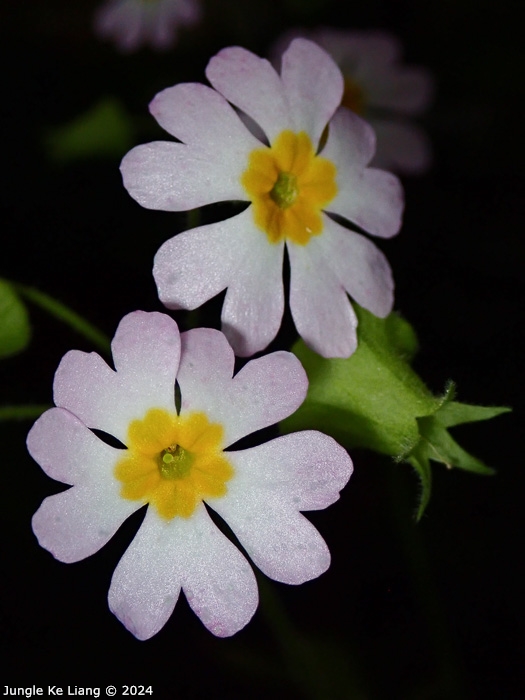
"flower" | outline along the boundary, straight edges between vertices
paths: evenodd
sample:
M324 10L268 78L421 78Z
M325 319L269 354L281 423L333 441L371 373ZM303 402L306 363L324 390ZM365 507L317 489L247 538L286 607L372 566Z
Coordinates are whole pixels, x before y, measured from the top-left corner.
M329 52L343 73L345 86L342 104L361 116L373 126L377 138L376 153L372 162L374 166L402 173L413 174L421 173L428 169L432 159L430 142L424 130L409 118L420 115L428 108L434 94L434 81L429 71L422 67L400 65L402 46L398 39L390 33L379 31L352 31L323 28L312 32L294 31L286 34L277 41L272 54L280 56L293 37L307 36Z
M201 14L200 7L197 0L108 0L98 11L95 16L95 32L103 38L113 39L118 48L124 52L132 52L147 44L158 50L165 50L169 48L175 43L178 27L192 25L199 21Z
M297 39L284 54L281 77L267 61L238 46L222 50L209 62L205 74L215 89L199 84L179 84L156 95L149 108L160 125L183 143L154 142L134 148L124 158L121 167L125 188L142 206L178 212L225 200L244 200L253 205L232 218L181 233L164 244L156 254L153 271L161 301L172 309L194 309L228 287L222 311L222 328L237 355L248 356L266 347L279 331L284 307L282 272L285 243L291 265L290 308L298 332L315 351L327 357L347 357L356 349L356 318L346 293L379 317L388 315L393 303L393 283L390 268L384 255L364 236L341 225L324 212L340 215L375 236L390 237L400 229L403 204L401 185L394 175L365 167L373 156L375 139L372 129L350 110L338 109L343 92L343 76L329 55L310 41ZM257 139L244 124L229 102L258 123L268 139L268 146ZM327 141L322 138L329 122Z
M279 421L297 409L306 395L307 379L300 363L291 353L280 351L251 361L233 377L234 355L223 334L213 329L194 329L180 335L176 324L168 315L135 311L122 319L112 343L115 372L97 354L70 350L61 361L54 380L55 407L44 413L31 428L27 442L30 453L50 477L73 486L69 489L45 499L33 518L33 529L41 545L63 562L76 562L98 551L113 535L127 517L147 503L146 516L136 536L115 570L109 592L109 608L139 640L155 635L170 617L182 588L190 605L207 628L217 636L230 636L247 624L257 607L258 595L254 572L243 555L212 523L204 502L226 520L253 561L269 578L295 585L319 576L329 567L330 553L318 532L299 511L321 509L336 501L353 468L348 454L332 438L313 430L280 437L250 449L224 450L244 436ZM104 431L120 440L128 449L118 449L101 440L91 429ZM180 389L180 411L176 410L175 381Z

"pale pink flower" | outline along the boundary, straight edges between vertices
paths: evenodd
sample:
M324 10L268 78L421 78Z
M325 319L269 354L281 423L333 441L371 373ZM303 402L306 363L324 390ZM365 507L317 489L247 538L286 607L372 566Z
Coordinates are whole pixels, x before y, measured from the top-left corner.
M210 329L194 329L180 335L176 323L165 314L136 311L123 318L111 345L115 371L97 354L71 351L62 359L54 379L54 399L57 407L44 412L30 431L27 442L30 453L49 476L73 487L45 499L33 518L33 529L40 543L59 560L71 564L100 550L130 515L148 503L145 520L114 572L109 592L109 608L138 639L146 639L157 633L169 619L182 588L191 607L210 631L218 636L231 636L248 623L257 608L258 594L253 570L239 549L214 525L204 504L212 508L227 522L257 567L274 580L296 585L317 577L329 567L330 555L324 540L300 511L323 509L337 500L353 469L348 453L331 438L314 430L286 435L248 449L224 451L241 438L291 415L305 399L308 380L298 359L283 350L249 362L234 376L234 354L222 332ZM128 449L117 449L99 438L92 430L100 430L120 440ZM176 381L180 390L180 408L177 413L175 395Z
M360 118L347 109L338 109L343 93L343 76L327 53L311 42L298 38L284 54L281 75L266 61L239 47L226 48L210 60L205 73L214 89L201 84L179 84L156 95L149 109L161 126L183 143L156 142L136 147L124 157L121 168L126 189L144 207L178 212L229 199L251 202L251 206L232 218L183 232L165 243L156 254L153 272L161 301L172 309L194 309L227 288L222 314L222 327L237 355L248 356L266 347L278 332L283 315L284 297L282 273L285 244L291 265L290 308L298 332L315 351L328 357L348 357L356 349L356 317L346 293L377 316L386 317L393 305L393 282L386 257L364 236L336 222L330 214L338 215L377 237L390 237L399 231L404 200L400 183L392 174L367 167L375 151L374 131ZM258 140L244 124L231 104L249 116L263 130L269 145ZM327 142L322 138L329 124Z
M200 20L201 12L199 0L109 0L100 7L95 16L95 31L100 37L113 40L117 47L124 52L132 52L146 45L158 50L167 50L175 44L179 28L195 24Z

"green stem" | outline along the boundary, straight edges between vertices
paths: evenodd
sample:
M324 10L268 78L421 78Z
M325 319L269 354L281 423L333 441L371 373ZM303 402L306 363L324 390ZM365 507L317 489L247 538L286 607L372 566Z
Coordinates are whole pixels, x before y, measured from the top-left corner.
M407 515L410 511L410 497L406 487L399 477L398 470L390 469L388 473L389 489L393 516L398 530L400 542L410 574L412 584L428 627L439 679L435 685L440 689L440 697L445 697L449 700L465 700L467 693L463 668L459 650L452 636L447 620L447 613L437 587L420 525L416 525Z
M70 327L90 341L103 352L109 354L110 352L110 341L105 334L104 334L78 314L62 303L35 288L12 282L12 286L24 297Z
M0 406L0 421L17 420L30 420L38 418L43 412L52 407L50 405L32 404L21 404L23 405L7 406Z
M257 576L260 595L260 608L263 616L275 639L290 678L301 691L304 697L313 700L366 700L355 666L355 658L346 645L342 648L336 642L325 639L317 639L300 633L290 619L274 585L261 576Z

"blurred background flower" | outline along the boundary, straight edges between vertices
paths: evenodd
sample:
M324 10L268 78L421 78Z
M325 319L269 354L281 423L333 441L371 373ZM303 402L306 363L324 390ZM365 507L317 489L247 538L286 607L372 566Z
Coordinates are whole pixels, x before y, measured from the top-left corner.
M199 0L109 0L100 7L95 14L94 25L95 31L101 38L113 40L118 49L124 52L132 52L144 46L148 46L156 50L167 50L175 45L179 28L186 26L191 26L200 20L201 10Z

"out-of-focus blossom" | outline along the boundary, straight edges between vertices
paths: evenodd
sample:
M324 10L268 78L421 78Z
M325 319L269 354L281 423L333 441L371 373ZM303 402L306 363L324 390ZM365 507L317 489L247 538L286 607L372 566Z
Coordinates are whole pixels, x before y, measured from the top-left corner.
M410 118L423 113L430 105L434 92L434 81L429 71L423 67L402 65L402 47L400 41L390 33L379 31L351 31L323 28L309 32L297 30L287 33L276 42L272 54L277 60L294 37L303 36L313 40L329 52L342 71L345 83L343 105L351 109L371 124L376 134L376 153L372 162L373 166L408 174L422 173L430 166L432 157L430 142L424 130Z
M108 0L97 12L95 16L95 31L100 37L112 40L122 52L131 52L135 51L143 46L148 45L157 50L167 50L175 44L179 28L192 25L199 21L201 14L199 0Z
M149 109L161 126L183 143L157 142L136 147L124 158L121 168L126 189L143 207L177 212L231 199L252 203L244 212L227 220L186 231L166 242L155 255L154 272L160 299L168 308L194 309L228 287L222 313L223 330L237 354L245 357L265 348L279 331L284 307L282 270L285 243L291 265L290 306L297 330L312 349L326 357L348 357L356 349L356 317L346 293L377 316L387 316L393 305L392 273L384 255L366 237L336 222L329 214L337 214L378 237L391 237L400 230L403 198L400 182L392 174L367 167L375 151L375 136L369 125L348 109L339 109L344 87L342 74L328 54L309 40L296 39L283 56L281 76L268 62L239 47L226 48L210 60L205 74L215 90L200 84L179 84L156 95ZM248 115L262 130L269 145L262 144L249 130L229 103ZM326 145L322 138L329 123Z
M258 592L252 568L236 546L213 524L204 502L225 519L255 564L272 579L296 585L319 576L329 567L330 555L324 539L300 511L323 509L337 500L353 469L348 453L331 438L315 430L291 434L248 449L225 450L241 438L290 416L304 400L308 386L305 372L294 354L280 351L252 361L234 376L234 355L223 334L213 329L196 329L180 335L176 324L168 315L136 311L123 318L111 343L115 372L97 354L71 351L62 359L54 379L54 407L43 414L30 431L27 442L30 453L50 477L73 486L44 500L33 518L33 529L40 543L62 562L76 562L100 550L130 515L147 503L148 509L140 529L115 570L109 592L110 609L139 640L155 635L169 619L182 588L190 605L206 627L217 636L231 636L248 623L258 605ZM119 449L102 441L91 429L113 435L128 449ZM176 381L180 389L180 411L175 404Z

